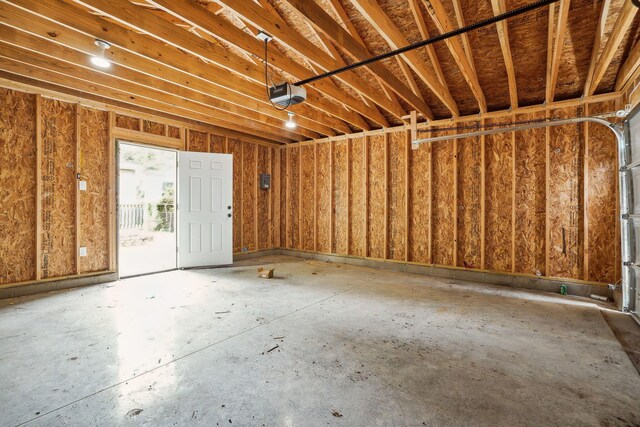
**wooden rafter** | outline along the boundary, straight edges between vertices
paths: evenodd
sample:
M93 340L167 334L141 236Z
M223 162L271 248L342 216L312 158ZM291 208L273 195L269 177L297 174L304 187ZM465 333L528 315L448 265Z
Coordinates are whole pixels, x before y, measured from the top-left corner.
M620 69L616 80L615 89L617 91L621 90L627 82L633 75L640 65L640 42L635 42L637 43L633 46L629 55L623 64Z
M463 48L473 71L476 72L475 64L472 53L471 46L468 35L468 33L464 33L460 36ZM462 28L466 25L465 22L462 7L459 0L452 0L456 21L458 28Z
M501 21L496 24L496 28L500 43L506 70L508 79L511 108L518 108L518 102L517 87L515 73L511 51L507 25L507 21ZM498 15L506 12L505 0L491 0L494 15Z
M396 55L395 59L403 74L407 83L412 90L419 98L424 99L420 91L416 81L411 73L411 69L409 65L404 58Z
M588 95L590 87L592 82L596 64L604 37L604 31L607 18L611 3L611 0L604 0L602 4L595 35L591 55L590 64L586 80L585 82L584 95Z
M639 8L634 5L632 1L625 1L619 13L610 35L607 40L595 66L592 80L587 94L592 95L596 91L612 60L619 48L626 33L634 19L637 13Z
M281 25L276 22L257 4L249 1L241 2L230 0L216 0L221 4L255 26L276 37L280 42L307 59L324 71L328 71L338 68L340 63L312 44L290 27ZM355 72L344 72L336 77L390 113L399 118L403 115L403 111L398 109L396 105L378 96L373 92L368 82Z
M96 52L92 37L87 36L101 37L101 31L108 32L112 47L108 52L109 58L112 62L208 95L282 120L286 120L286 113L273 110L264 98L263 88L255 89L247 85L244 93L233 91L211 80L211 66L201 63L188 62L184 60L184 53L167 46L163 46L152 39L144 39L118 26L91 15L83 14L76 8L67 5L63 8L61 4L53 8L48 8L53 2L45 2L31 3L27 1L20 3L30 7L30 12L7 4L3 9L10 17L10 22L13 27L40 37L88 54ZM304 117L299 117L299 125L322 134L333 135L333 131L321 122L322 116L312 116L314 120ZM131 55L131 51L120 48L129 43L146 55ZM162 52L163 61L168 65L162 65L152 59L156 57L156 52ZM81 32L64 27L72 22ZM6 22L6 16L0 12L0 21ZM49 16L46 20L42 15Z
M263 68L232 53L220 46L215 45L175 26L147 10L137 8L126 0L76 0L76 2L99 12L116 21L138 29L151 35L160 41L184 50L195 56L214 63L254 82L264 94L264 72ZM334 104L321 97L309 97L307 103L318 108L328 115L335 115L341 122L333 122L341 132L351 133L350 128L342 120L350 121L358 119L356 114L342 109L336 109ZM238 81L237 75L229 78Z
M418 2L420 0L409 0L409 5L421 36L423 40L429 39L430 35ZM438 80L443 86L447 86L445 77L433 45L427 45L425 48Z
M264 46L262 42L236 27L225 19L210 13L188 0L154 0L154 3L168 12L177 16L213 36L221 39L262 60L264 55ZM383 126L387 125L386 119L375 109L347 95L336 87L324 82L319 82L307 88L310 97L318 98L322 92L339 102L363 115L373 121ZM272 48L270 52L269 64L285 71L300 79L311 77L313 73L302 65L292 60L277 50ZM349 118L350 123L362 129L368 130L367 123L356 114L351 114ZM280 18L279 25L286 25Z
M570 0L561 0L557 12L557 18L554 22L554 16L556 8L555 4L550 5L549 20L548 53L546 92L545 98L547 103L553 102L555 95L555 90L557 83L558 71L562 55L564 38L566 30L568 15L570 4Z
M487 111L487 107L485 97L479 82L473 65L471 64L462 44L458 38L450 38L445 41L461 72L478 103L481 114ZM441 1L442 0L423 0L425 7L439 31L443 33L451 31L455 29Z
M357 60L361 60L368 59L370 56L368 51L318 5L314 2L299 0L286 0L289 4L309 19L318 30L323 32L330 38L344 49L344 51ZM384 84L426 117L431 120L433 116L430 108L419 98L404 84L380 63L371 63L368 68L382 78ZM303 42L300 47L300 40L288 40L296 44L293 48L299 51L309 49ZM373 102L381 98L370 93L369 96L373 96ZM277 31L278 30L268 23L263 22L262 25L267 25ZM229 0L217 0L222 2L237 4ZM338 68L333 63L334 67L327 67L327 70ZM347 74L351 73L343 73L337 76Z
M394 50L408 45L409 43L402 33L375 0L351 0L352 3L358 10L387 42ZM451 96L447 87L442 85L429 69L420 57L415 50L404 53L401 56L406 63L434 93L445 105L451 112L453 116L459 116L459 111L457 105ZM409 76L408 80L411 86L412 77L408 71L403 69L405 76ZM417 86L413 89L417 91Z

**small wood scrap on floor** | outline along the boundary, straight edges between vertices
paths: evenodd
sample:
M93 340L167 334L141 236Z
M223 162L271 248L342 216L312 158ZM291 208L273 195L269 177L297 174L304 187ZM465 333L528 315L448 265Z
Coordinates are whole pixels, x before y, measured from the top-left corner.
M263 268L261 267L257 269L258 275L258 277L262 278L266 278L269 279L273 278L274 270L273 268L269 269Z

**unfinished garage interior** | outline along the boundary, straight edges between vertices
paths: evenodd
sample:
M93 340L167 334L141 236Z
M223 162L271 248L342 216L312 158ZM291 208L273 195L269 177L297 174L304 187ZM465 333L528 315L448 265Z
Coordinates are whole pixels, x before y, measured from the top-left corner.
M640 12L632 0L0 0L0 426L223 426L516 426L640 426L640 239L640 84Z

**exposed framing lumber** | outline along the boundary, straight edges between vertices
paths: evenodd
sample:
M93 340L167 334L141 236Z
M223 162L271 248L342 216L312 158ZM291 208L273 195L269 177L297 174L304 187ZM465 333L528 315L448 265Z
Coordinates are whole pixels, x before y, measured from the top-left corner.
M558 72L563 49L563 44L567 26L567 22L570 4L570 0L560 0L560 4L558 8L557 20L554 19L556 4L551 4L549 11L549 24L547 62L547 70L546 93L545 98L547 103L553 102L555 95L555 91L557 83Z
M268 229L267 248L271 248L274 246L273 243L273 199L272 195L273 191L271 187L267 192L268 214ZM273 184L274 178L273 163L273 149L269 148L267 152L268 171L270 178ZM260 187L259 176L256 176L256 187L260 192ZM257 222L257 212L256 214L256 224Z
M258 177L258 147L254 147L254 172L253 176L254 186L253 184L254 190L253 212L254 214L254 233L255 251L259 250L259 244L258 221L258 194L259 190Z
M433 204L434 200L433 187L433 169L434 165L433 156L433 144L427 144L428 156L429 161L428 184L428 197L429 201L428 208L428 213L429 223L427 236L428 240L428 263L431 264L433 263Z
M333 141L330 137L328 141L329 145L329 156L330 160L329 165L330 195L329 199L330 205L330 229L329 242L330 252L334 253L334 231L335 225L334 202L334 172L333 174L334 166L334 145Z
M303 191L302 155L302 147L298 147L298 184L298 202L297 200L298 208L298 249L303 250L302 228L303 224L302 217L302 197Z
M511 108L518 108L518 100L516 79L512 56L511 52L507 21L501 21L496 24L496 28L498 35L508 78ZM491 0L494 15L498 15L506 12L505 0Z
M309 19L318 30L323 32L332 40L339 45L356 60L366 60L370 55L367 50L318 5L314 2L299 0L286 0L289 4ZM426 117L432 120L433 116L429 107L411 92L409 88L397 79L392 73L379 63L373 63L368 68L380 77L385 85ZM372 94L363 94L400 119L405 114L394 105L380 105L382 97L377 97ZM290 46L302 54L301 50L305 50L306 46ZM330 65L326 70L338 68ZM233 0L221 0L228 3ZM343 73L339 76L346 74L350 76L350 73Z
M480 247L481 269L485 270L486 224L486 152L485 135L480 135L481 161L480 174L481 178L480 189L481 192L480 197L480 208L481 212L480 223ZM480 123L484 129L485 120L481 118Z
M74 195L75 199L74 227L75 235L75 271L76 275L80 274L80 256L79 251L81 244L81 221L80 217L81 203L81 196L79 188L80 180L82 176L81 155L81 104L75 104L75 127L74 131L75 153L74 165L75 171L75 175L74 179L75 185Z
M244 163L244 143L241 141L239 141L240 149L240 166L241 170L240 189L240 211L239 215L240 233L240 252L244 252L245 248L244 241L244 230L243 226L244 222L243 214L244 208L244 176L245 172Z
M383 259L389 259L389 134L385 132L384 137L384 194L385 192L384 201L384 240Z
M314 160L314 217L313 224L314 228L313 233L313 243L314 251L317 251L317 242L318 224L317 217L318 205L317 182L317 173L318 167L317 162L318 164L317 158L318 154L317 153L317 142L313 142Z
M612 30L596 63L593 74L593 78L589 87L588 94L591 95L595 93L611 62L622 42L627 31L631 25L639 9L630 1L624 1Z
M550 257L550 228L549 205L550 183L550 127L546 127L545 130L545 203L545 270L544 274L548 276L549 275ZM545 108L545 118L547 121L550 117L550 110Z
M218 76L230 75L228 70L215 64L198 61L188 61L185 52L150 37L145 37L99 17L84 12L77 8L58 0L39 2L32 0L12 0L13 5L5 4L9 18L3 19L15 26L50 41L54 33L56 42L88 54L95 53L95 46L92 39L85 37L88 35L109 41L112 45L108 52L109 58L112 62L184 87L238 106L271 115L280 120L286 120L286 114L274 111L264 96L264 82L251 84L231 79L218 80ZM336 126L346 132L342 122L306 106L297 107L299 125L326 135L336 134L327 126Z
M584 123L583 140L584 149L583 172L583 202L582 204L583 212L583 280L589 280L589 213L588 209L589 191L589 157L590 153L589 134L589 123ZM584 108L584 112L588 117L589 111L589 105L585 104Z
M363 154L364 182L363 188L364 190L364 210L365 214L364 229L364 256L369 258L369 187L369 143L370 139L366 134L363 134L364 144Z
M475 64L473 58L471 47L469 40L468 33L463 33L460 37L464 51L471 66L473 71L476 72ZM453 7L456 20L458 28L462 28L466 26L463 14L463 10L459 0L452 0Z
M352 139L347 137L346 142L346 181L347 185L346 199L347 215L346 246L346 254L350 254L351 232L351 206L350 208L351 199L350 195L351 191L351 153Z
M375 0L351 0L352 3L358 10L387 42L393 49L397 49L406 46L410 44L399 29L395 25ZM400 55L406 63L424 82L445 105L451 112L453 116L459 116L459 111L456 103L450 94L448 88L440 83L433 75L419 56L416 51L410 51ZM410 76L409 83L411 86L411 74L404 70L404 74Z
M272 242L272 246L278 248L282 247L282 240L281 225L282 221L281 214L281 203L283 184L282 186L281 161L282 150L278 148L273 148L275 159L274 181L276 185L272 185L272 192L274 187L276 188L276 197L274 197L274 239Z
M405 216L404 221L405 225L404 230L404 238L405 252L404 260L408 262L410 259L410 226L410 211L411 201L410 192L411 188L410 183L410 177L412 157L411 154L412 131L408 130L404 132L406 133L404 152L405 150L405 172L404 176L405 182L404 190L405 194L404 202L405 206Z
M286 155L286 188L285 223L285 228L286 232L285 241L285 245L288 249L292 247L291 224L291 183L291 167L290 154L291 148L288 146L284 148Z
M588 97L596 64L599 54L604 36L604 31L606 22L611 4L611 0L603 0L597 25L591 54L590 64L585 83L584 91L584 95Z
M515 222L516 216L516 206L515 202L516 198L516 132L510 132L511 134L512 145L511 162L511 173L512 177L511 182L511 249L511 272L515 272L515 252L516 246L515 242L516 230ZM515 121L515 115L511 115L512 126Z
M487 104L474 67L468 57L460 40L456 38L450 38L445 41L461 72L478 103L479 109L481 113L487 112ZM441 33L446 33L455 29L441 1L442 0L422 0L435 25Z
M35 280L41 280L42 248L42 159L43 153L42 130L42 99L41 95L35 94L35 112L36 152L35 178L36 186L35 211L36 236L35 237Z
M421 37L425 40L431 38L418 2L420 0L409 0L409 5L420 33ZM438 80L443 86L447 87L446 80L434 48L432 45L427 45L425 48Z
M453 191L452 189L453 197L453 208L451 213L453 225L453 237L452 241L453 251L453 266L457 266L458 238L458 139L454 139L451 142L453 146Z
M618 73L615 86L615 91L621 91L640 67L640 42L636 42L632 48L627 58L621 67Z

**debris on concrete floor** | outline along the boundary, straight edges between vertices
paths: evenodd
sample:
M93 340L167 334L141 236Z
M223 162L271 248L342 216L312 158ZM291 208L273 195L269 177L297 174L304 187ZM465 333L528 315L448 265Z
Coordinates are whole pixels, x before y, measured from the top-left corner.
M143 410L144 409L134 408L127 412L126 416L131 417L139 415Z
M333 410L332 413L333 416L339 418L343 416L339 411Z
M268 279L273 278L274 271L273 267L272 269L266 269L261 267L257 269L258 275L258 277L262 278L266 278Z

